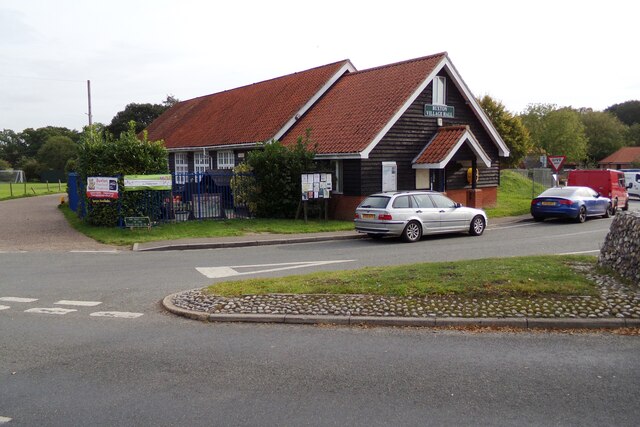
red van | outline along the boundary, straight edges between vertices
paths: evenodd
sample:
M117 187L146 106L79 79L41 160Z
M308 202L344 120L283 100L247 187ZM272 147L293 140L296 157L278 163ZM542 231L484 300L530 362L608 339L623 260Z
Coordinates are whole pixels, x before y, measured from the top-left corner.
M611 199L614 211L618 208L627 211L629 206L628 202L629 198L625 182L625 176L622 171L607 169L595 169L593 170L573 170L569 171L568 176L567 185L572 186L584 186L589 187L602 195Z

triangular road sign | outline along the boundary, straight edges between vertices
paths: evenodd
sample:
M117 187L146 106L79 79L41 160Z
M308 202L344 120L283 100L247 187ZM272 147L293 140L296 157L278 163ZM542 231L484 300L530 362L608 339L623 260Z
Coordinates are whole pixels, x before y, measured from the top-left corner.
M564 162L566 158L566 156L548 156L547 159L552 168L555 172L558 172Z

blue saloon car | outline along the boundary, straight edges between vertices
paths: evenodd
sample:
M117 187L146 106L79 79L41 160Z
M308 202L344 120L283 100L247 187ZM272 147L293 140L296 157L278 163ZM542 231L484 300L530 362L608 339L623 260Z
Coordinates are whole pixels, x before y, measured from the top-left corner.
M546 218L570 218L581 223L585 221L587 217L596 216L608 217L613 213L611 199L602 196L591 188L578 186L569 186L565 187L556 187L548 189L543 192L531 202L531 214L535 221L542 221Z

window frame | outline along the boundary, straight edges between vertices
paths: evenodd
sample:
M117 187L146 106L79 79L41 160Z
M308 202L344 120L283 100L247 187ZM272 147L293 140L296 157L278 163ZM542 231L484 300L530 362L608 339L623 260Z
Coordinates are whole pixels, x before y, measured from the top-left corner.
M218 150L216 156L216 169L233 169L235 166L235 156L233 150Z
M175 152L174 155L174 173L176 174L175 179L176 183L181 184L185 183L187 180L187 175L189 172L188 153L184 152Z
M194 152L194 173L203 173L207 171L210 167L210 157L208 153L204 152Z
M437 76L433 78L432 91L432 105L446 105L446 83L447 79L443 76Z

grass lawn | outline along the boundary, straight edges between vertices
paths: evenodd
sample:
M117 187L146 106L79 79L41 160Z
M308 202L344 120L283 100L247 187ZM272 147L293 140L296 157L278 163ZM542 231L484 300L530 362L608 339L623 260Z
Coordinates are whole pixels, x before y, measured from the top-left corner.
M457 295L471 298L504 297L566 296L573 295L592 296L597 295L596 285L587 280L584 275L568 267L572 263L582 263L595 264L596 258L585 256L536 256L527 257L500 258L465 261L414 264L388 267L375 267L346 271L325 272L268 279L254 279L218 283L205 289L207 293L225 296L258 295L277 293L292 294L361 294L395 296Z
M497 207L484 209L490 218L524 215L530 213L530 205L532 198L532 192L536 196L547 188L539 184L534 184L530 179L526 178L515 172L507 170L503 170L501 174L500 186L498 187L497 202Z
M326 221L310 220L306 223L302 220L253 219L211 220L161 224L150 229L138 229L134 230L91 226L84 223L78 219L75 213L71 211L66 204L60 208L71 225L77 230L101 243L116 245L129 245L152 241L188 238L222 237L235 236L257 233L268 233L289 234L353 230L353 223L349 221Z
M131 230L117 228L95 227L82 223L66 205L62 209L66 217L74 228L101 243L116 245L129 245L153 241L189 238L223 237L238 236L255 233L270 233L287 234L353 230L353 221L324 221L310 220L306 224L301 220L253 219L216 220L194 221L164 224L154 227L150 230L142 229ZM532 181L512 171L503 171L501 175L501 185L498 190L498 205L494 208L486 209L487 215L491 218L520 215L529 213L532 188ZM544 189L541 185L537 185L534 189L536 194ZM0 200L2 197L2 189L0 185ZM64 192L67 186L62 186Z
M66 193L67 189L66 183L58 184L60 183L11 183L4 183L0 183L0 200L25 197L50 194L62 193Z

